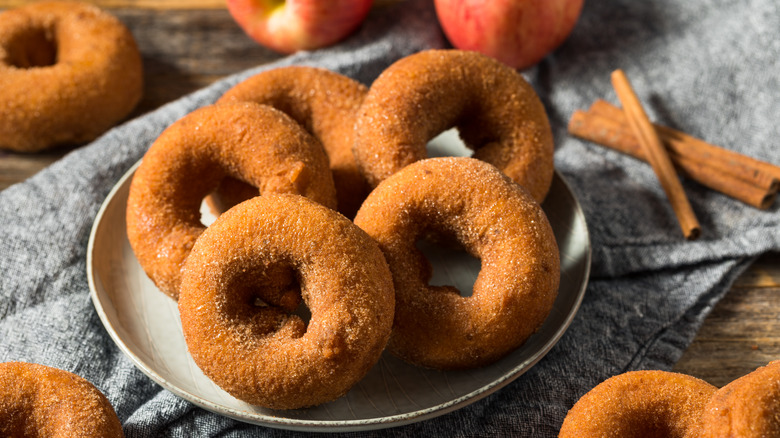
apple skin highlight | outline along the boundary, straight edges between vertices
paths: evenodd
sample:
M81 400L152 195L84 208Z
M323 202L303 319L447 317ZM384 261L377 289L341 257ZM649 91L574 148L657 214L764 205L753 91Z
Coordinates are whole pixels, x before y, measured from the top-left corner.
M312 50L331 45L343 39L356 30L365 18L373 4L372 0L227 0L227 7L232 17L248 36L260 44L280 53L288 54L303 50Z
M434 0L436 12L445 34L452 45L458 49L476 51L492 57L516 69L524 69L536 64L563 43L572 31L581 13L584 0Z

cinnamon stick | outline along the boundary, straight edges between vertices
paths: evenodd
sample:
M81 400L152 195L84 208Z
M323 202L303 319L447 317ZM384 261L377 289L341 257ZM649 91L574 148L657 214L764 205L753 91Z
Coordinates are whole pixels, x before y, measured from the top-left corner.
M690 240L698 238L701 230L698 220L686 196L671 160L668 155L653 126L646 114L630 83L622 70L618 69L611 74L613 87L623 107L628 121L644 152L671 204L672 208L676 215L684 236Z
M777 192L780 187L780 167L753 158L733 151L716 146L682 132L655 123L654 126L673 159L674 154L687 157L691 160L699 162L707 162L707 166L722 174L729 174L748 183L771 192ZM627 123L625 115L621 109L603 100L597 100L591 106L588 112L601 115L624 124Z
M686 177L714 190L757 208L766 209L773 203L778 191L777 179L758 176L753 183L739 175L743 171L731 172L712 165L712 161L690 153L687 138L668 137L659 132L662 140L676 169ZM625 117L620 109L602 101L606 105L617 110L619 114L618 121L603 114L610 114L595 103L587 112L580 110L574 112L569 122L568 131L573 135L632 156L643 161L647 159L638 141L626 124ZM763 182L768 178L770 183ZM766 176L765 172L759 171Z
M712 167L708 166L706 162L693 160L688 157L682 156L678 156L677 162L685 175L695 180L707 181L704 185L712 189L745 202L747 204L760 209L766 209L773 203L778 190L774 190L758 187L742 179L734 177L729 174L721 174L714 172Z

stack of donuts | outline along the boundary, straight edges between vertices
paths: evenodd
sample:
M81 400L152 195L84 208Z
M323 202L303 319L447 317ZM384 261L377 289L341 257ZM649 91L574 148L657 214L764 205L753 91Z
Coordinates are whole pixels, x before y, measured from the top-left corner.
M743 438L763 438L780 436L780 361L775 361L733 381L719 389L700 379L683 374L663 371L632 371L609 378L584 395L572 408L565 419L559 433L559 438L622 437L720 438L738 437Z
M233 396L249 403L273 409L292 409L316 405L339 398L367 373L385 349L414 365L439 369L461 369L488 365L522 345L543 324L553 305L559 285L559 254L553 231L541 207L553 177L553 141L544 108L530 85L514 70L478 53L441 50L421 52L395 62L368 87L335 72L311 67L283 67L256 74L231 88L215 104L195 110L168 127L149 148L132 178L127 208L127 236L140 265L160 290L177 301L188 352L204 374ZM459 247L481 260L482 268L468 298L452 286L430 286L431 266L415 243L423 239ZM474 157L427 158L426 144L436 135L455 126ZM208 228L201 223L200 209L203 200L219 216Z

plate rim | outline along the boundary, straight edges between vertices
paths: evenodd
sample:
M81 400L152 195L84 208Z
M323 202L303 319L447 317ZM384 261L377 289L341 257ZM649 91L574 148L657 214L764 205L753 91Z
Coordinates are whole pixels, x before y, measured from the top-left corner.
M91 300L104 327L114 342L136 367L157 384L181 398L209 411L247 423L285 430L313 432L344 432L374 430L405 425L427 420L452 412L478 401L499 390L515 380L541 360L559 341L570 326L579 310L589 283L592 259L592 247L589 231L583 209L566 179L555 169L554 175L563 185L572 199L575 216L579 218L587 245L583 252L584 264L582 279L574 301L562 324L557 327L552 337L526 361L519 363L493 381L474 390L446 402L422 409L375 418L347 420L311 420L279 417L262 414L246 415L232 408L217 404L180 388L169 382L134 352L120 336L103 306L99 294L94 263L95 240L104 215L119 191L123 190L142 161L138 160L118 180L106 196L95 217L90 232L87 249L86 268Z

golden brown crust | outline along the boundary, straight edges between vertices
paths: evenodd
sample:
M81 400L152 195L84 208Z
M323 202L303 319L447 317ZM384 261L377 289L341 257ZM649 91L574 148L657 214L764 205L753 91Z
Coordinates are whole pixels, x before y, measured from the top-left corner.
M396 317L388 349L406 361L428 367L446 369L475 367L493 362L519 346L540 327L550 311L557 294L560 273L558 248L552 230L542 209L521 186L514 183L492 165L475 159L447 157L427 159L413 163L382 182L368 197L356 216L355 223L376 240L384 253L392 273L396 292ZM470 297L462 297L454 287L429 286L430 265L414 243L428 234L457 240L470 253L481 260L482 267Z
M142 60L134 39L128 29L116 18L92 5L76 2L40 2L0 13L0 147L23 152L33 152L59 145L84 143L92 140L129 114L141 98L143 87Z
M551 184L553 172L553 143L551 131L544 107L532 88L519 73L493 59L477 53L454 50L431 50L418 53L399 60L384 71L371 86L359 113L354 151L361 170L373 186L409 164L427 157L426 145L435 135L456 126L465 144L475 151L473 157L489 162L527 189L537 201L543 200Z
M717 391L704 409L701 420L702 428L701 432L698 436L702 438L727 438L731 437L750 438L773 437L780 436L780 361L775 361L748 374L735 380Z
M42 365L20 362L0 363L0 436L83 437L124 437L122 426L112 406L103 394L88 381L70 372Z
M621 374L608 379L598 385L586 394L572 407L565 419L559 434L560 438L574 438L607 437L626 438L652 436L676 438L693 438L698 436L696 426L703 407L717 389L703 380L682 374L662 371L634 371Z
M326 155L317 141L286 115L270 107L247 102L208 106L194 111L173 124L162 133L146 153L131 182L127 212L127 229L129 241L140 264L159 289L175 299L178 294L181 268L196 239L205 228L201 222L199 208L204 197L226 176L237 178L259 188L259 193L291 193L300 194L333 209L336 203L335 191Z
M254 198L236 206L220 216L198 239L185 265L179 305L182 326L190 354L204 373L230 394L249 403L275 409L291 409L321 404L345 394L377 361L386 344L392 325L394 304L392 278L381 252L371 238L342 215L299 196L270 194ZM290 306L280 302L297 283L312 316L307 325L300 317L289 313ZM253 305L257 297L268 305L262 307ZM293 275L285 276L285 270L293 270ZM287 277L289 285L279 280Z
M351 219L369 192L368 184L360 172L352 151L354 140L354 125L358 111L367 91L366 87L353 79L325 69L301 66L291 66L269 70L248 78L227 91L217 103L248 101L271 106L287 114L321 142L328 156L338 198L338 211ZM211 197L216 207L223 211L243 198L232 199L231 193L242 189L232 188Z

